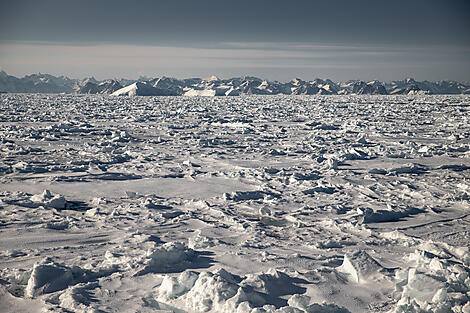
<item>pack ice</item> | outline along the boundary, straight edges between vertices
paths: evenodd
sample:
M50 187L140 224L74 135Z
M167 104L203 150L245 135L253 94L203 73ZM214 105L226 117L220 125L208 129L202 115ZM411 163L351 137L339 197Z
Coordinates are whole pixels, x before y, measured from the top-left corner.
M120 97L96 95L1 94L0 108L0 312L182 312L255 313L440 312L470 313L470 97L465 95L351 95L321 96L296 95L217 97L231 92L228 88L207 94L201 89L185 90L190 97L166 97L165 90L141 82L119 91Z

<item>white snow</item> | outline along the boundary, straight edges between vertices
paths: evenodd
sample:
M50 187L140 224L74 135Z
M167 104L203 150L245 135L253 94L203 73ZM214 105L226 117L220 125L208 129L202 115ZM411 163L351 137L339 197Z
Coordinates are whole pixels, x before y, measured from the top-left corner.
M47 207L59 209L64 209L66 205L66 201L64 197L61 195L57 195L53 196L49 190L45 189L41 194L34 195L30 198L32 202L39 204L37 205L42 205Z
M34 265L32 269L31 274L25 289L25 296L32 298L43 294L65 289L74 280L71 269L59 264L58 264L49 259L46 259L41 262Z
M130 96L134 96L137 94L137 90L138 88L137 83L133 83L133 84L127 86L116 91L111 94L111 96L120 96L125 95Z
M196 90L193 97L126 97L14 94L0 95L0 312L246 312L255 313L278 312L352 312L470 312L470 212L470 115L469 96L396 95L392 96L283 96L199 97L208 91ZM210 94L239 92L228 84L219 90L211 89ZM253 80L253 92L271 88L265 82ZM137 84L123 94L139 93ZM161 92L152 86L146 92Z

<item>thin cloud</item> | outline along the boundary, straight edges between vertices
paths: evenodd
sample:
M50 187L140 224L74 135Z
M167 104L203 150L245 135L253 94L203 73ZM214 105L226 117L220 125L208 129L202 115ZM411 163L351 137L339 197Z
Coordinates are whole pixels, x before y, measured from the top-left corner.
M455 79L468 79L469 60L463 50L452 47L431 47L425 48L390 46L374 46L332 45L291 42L276 43L272 42L228 42L214 43L207 47L201 46L158 46L119 44L56 44L48 42L8 42L0 45L0 63L7 72L16 75L28 74L35 71L55 73L77 77L92 75L103 78L119 76L124 77L135 76L144 69L149 76L161 74L182 77L190 75L202 75L207 72L227 77L241 73L240 69L251 72L268 73L278 80L290 79L300 73L310 76L324 75L339 80L346 80L352 78L375 78L385 80L400 79L414 71L419 75L426 68L432 68L440 63L438 74L449 77L449 73L461 73ZM439 79L439 75L424 78L427 79ZM448 64L448 72L441 70Z

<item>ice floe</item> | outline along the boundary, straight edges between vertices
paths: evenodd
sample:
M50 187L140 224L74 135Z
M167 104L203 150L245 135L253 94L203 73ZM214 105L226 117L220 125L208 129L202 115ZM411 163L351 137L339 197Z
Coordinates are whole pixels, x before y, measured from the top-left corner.
M470 220L469 210L470 110L468 96L402 95L377 96L365 95L324 96L320 95L217 97L250 92L270 93L271 85L248 77L242 91L230 85L212 86L209 98L200 89L186 90L195 97L113 97L98 95L42 95L20 94L0 95L0 312L10 305L19 311L84 312L293 312L297 313L314 312L469 312ZM137 84L117 94L160 94L172 80L163 79L147 84ZM292 81L293 93L310 93L299 79ZM333 85L321 81L322 90L336 91ZM362 93L369 84L350 85Z

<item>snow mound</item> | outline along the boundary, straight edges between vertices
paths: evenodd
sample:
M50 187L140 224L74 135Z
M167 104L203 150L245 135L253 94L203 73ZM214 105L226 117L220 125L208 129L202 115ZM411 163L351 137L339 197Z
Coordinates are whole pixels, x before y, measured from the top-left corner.
M373 276L376 276L383 268L377 261L370 256L367 252L359 250L345 255L344 259L342 264L337 270L342 273L348 274L348 278L352 281L356 283L361 283L366 281Z
M306 290L293 284L294 279L286 274L273 269L266 273L247 275L244 279L236 276L223 269L219 269L212 273L188 271L183 272L177 277L165 276L161 284L156 290L155 299L164 307L172 307L191 312L210 312L227 313L237 312L256 313L293 312L298 313L317 312L348 313L346 309L327 304L310 304L310 297L300 294ZM291 295L287 302L277 297Z
M304 290L293 283L294 279L282 272L274 269L270 269L267 273L255 274L251 274L247 275L245 279L241 283L242 286L246 286L258 292L274 297L290 294L300 293Z
M114 253L109 250L105 252L104 259L101 263L100 266L101 271L112 271L116 269L127 270L132 269L136 264L135 259L130 256L125 255L117 253Z
M203 249L212 247L218 244L218 240L216 239L209 238L205 236L201 235L201 234L200 230L197 230L195 236L189 238L188 241L188 246L193 249Z
M66 203L64 196L60 195L52 195L50 191L46 189L40 194L33 195L30 199L30 200L38 206L42 205L43 206L50 208L61 209L65 209Z
M176 242L169 242L155 248L148 248L144 261L144 268L137 273L137 275L142 275L150 272L155 273L164 273L181 271L189 267L197 256L195 251L187 247L184 243Z
M126 240L125 243L130 243L136 247L143 246L147 248L136 248L132 252L121 249L116 249L113 251L107 250L104 255L103 261L98 265L99 273L107 273L119 271L122 272L130 272L135 276L139 276L151 273L167 273L180 272L189 268L195 264L192 263L202 260L198 258L197 252L187 247L184 243L176 242L171 242L160 245L151 240L151 236L136 233Z
M94 301L92 295L91 297L88 291L90 289L96 288L99 285L96 283L81 283L69 288L63 293L59 297L60 306L73 312L95 312L95 310L89 308L90 304Z
M46 258L34 264L31 271L26 272L16 279L16 282L20 285L24 285L23 281L27 279L26 286L24 290L24 294L26 298L35 298L42 295L57 292L80 283L86 283L95 280L100 276L100 273L87 270L77 266L69 267L63 264L55 262L51 258Z
M231 274L222 269L212 273L205 272L199 273L188 271L182 273L177 277L170 277L166 276L158 290L157 300L171 304L183 309L198 312L237 312L236 308L243 302L247 302L247 298L240 285L239 287ZM243 305L249 307L248 303Z
M14 312L41 313L47 311L47 304L39 299L25 299L21 297L14 296L3 284L0 287L0 312Z
M51 259L47 258L42 261L34 265L25 290L25 296L31 298L44 294L62 290L72 283L73 279L73 274L70 268L54 262Z

